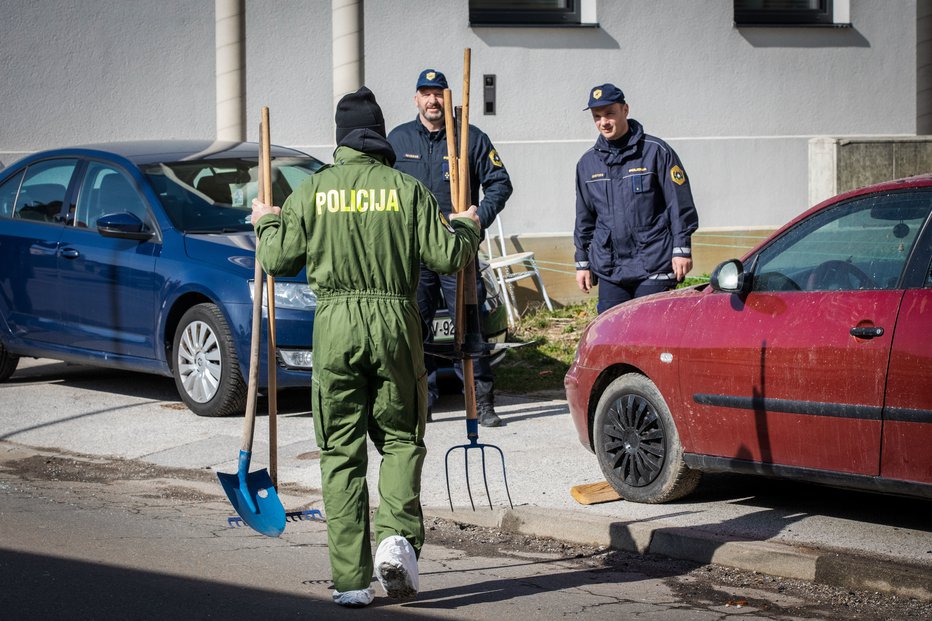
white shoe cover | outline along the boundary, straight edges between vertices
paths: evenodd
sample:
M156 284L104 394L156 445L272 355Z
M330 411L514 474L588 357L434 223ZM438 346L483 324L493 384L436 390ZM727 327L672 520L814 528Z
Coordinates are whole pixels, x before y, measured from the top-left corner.
M388 597L398 599L410 599L417 595L419 587L419 579L416 554L409 541L404 537L396 535L385 538L379 545L375 557L375 573L378 580L385 590Z
M366 589L354 590L342 592L334 590L332 595L334 602L342 606L356 608L364 607L372 603L374 596L374 588L367 588Z

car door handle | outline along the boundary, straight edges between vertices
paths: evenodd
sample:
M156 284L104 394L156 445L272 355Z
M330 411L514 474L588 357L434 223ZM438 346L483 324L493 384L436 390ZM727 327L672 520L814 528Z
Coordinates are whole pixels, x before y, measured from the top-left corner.
M849 330L851 335L857 338L870 339L884 335L884 329L881 327L853 327Z
M74 259L80 257L80 252L74 249L65 249L61 251L61 256L68 259Z

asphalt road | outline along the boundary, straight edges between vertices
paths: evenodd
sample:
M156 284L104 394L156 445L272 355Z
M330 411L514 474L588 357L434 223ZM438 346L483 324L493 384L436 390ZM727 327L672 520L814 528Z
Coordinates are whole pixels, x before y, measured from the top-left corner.
M299 619L400 618L471 619L511 618L518 621L561 618L697 621L752 619L790 620L843 618L870 621L928 617L932 606L876 594L855 594L772 577L656 557L566 545L550 540L517 537L431 518L427 519L427 542L420 558L421 592L415 601L396 602L380 596L366 612L342 609L331 603L325 524L315 521L290 523L281 539L268 539L246 528L227 528L221 519L230 512L210 471L160 467L144 461L76 455L0 443L0 619Z
M488 473L494 511L469 511L461 451L455 451L449 465L456 520L571 541L663 553L700 562L708 561L778 576L796 575L815 581L857 573L866 565L891 568L893 578L856 583L853 588L891 591L903 597L924 598L932 567L932 503L750 477L709 476L690 499L667 505L639 505L622 501L586 507L577 504L568 493L573 485L602 480L594 457L579 445L563 401L500 396L498 409L508 426L480 431L481 440L502 447L514 510L509 510L499 466L490 454ZM11 380L0 387L0 442L132 459L156 466L202 470L212 479L213 471L234 472L242 419L208 419L196 417L180 405L171 379L71 365L45 360L25 360ZM307 393L293 390L279 396L279 475L286 506L319 506L319 474ZM443 456L449 447L465 442L462 406L457 396L446 396L428 428L423 500L428 515L448 515ZM253 469L265 466L265 418L259 420ZM471 479L475 501L485 501L477 459L471 459ZM370 483L374 486L378 464L377 453L370 452Z

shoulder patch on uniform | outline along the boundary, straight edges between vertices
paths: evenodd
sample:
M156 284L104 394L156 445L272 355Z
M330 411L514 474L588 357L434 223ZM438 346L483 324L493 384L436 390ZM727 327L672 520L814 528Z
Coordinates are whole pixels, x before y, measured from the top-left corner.
M494 166L502 168L503 164L497 153L496 149L492 149L489 153L488 157Z
M686 181L686 177L684 172L679 165L674 165L670 170L671 179L678 185L682 185Z
M415 154L405 153L404 156L407 159L414 159L418 160L422 158L419 154Z

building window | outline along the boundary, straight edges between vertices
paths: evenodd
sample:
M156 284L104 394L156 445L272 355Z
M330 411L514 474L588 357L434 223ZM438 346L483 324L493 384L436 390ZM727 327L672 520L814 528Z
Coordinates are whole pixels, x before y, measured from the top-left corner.
M578 26L584 24L582 6L585 0L469 0L469 15L470 25L574 25Z
M801 26L833 26L846 25L837 23L848 19L838 20L835 9L836 0L734 0L734 23L739 26L778 26L782 25Z

